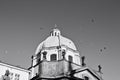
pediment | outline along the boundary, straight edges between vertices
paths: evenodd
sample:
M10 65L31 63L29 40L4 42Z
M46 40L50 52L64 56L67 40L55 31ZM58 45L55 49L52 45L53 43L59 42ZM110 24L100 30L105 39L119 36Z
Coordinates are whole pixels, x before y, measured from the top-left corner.
M87 80L102 80L101 76L96 72L91 69L87 68L82 68L84 69L80 69L76 70L75 74L73 75L76 77L80 78L85 79L85 77L86 77L90 78Z

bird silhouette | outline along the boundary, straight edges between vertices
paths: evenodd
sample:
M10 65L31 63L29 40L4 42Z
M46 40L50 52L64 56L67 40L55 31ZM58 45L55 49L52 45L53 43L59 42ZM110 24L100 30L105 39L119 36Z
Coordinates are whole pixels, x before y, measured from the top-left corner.
M40 27L40 30L43 30L43 27Z
M92 17L91 22L94 22L94 19Z
M100 49L100 53L101 52L104 50Z
M104 50L108 48L104 47Z
M104 47L101 49L100 48L100 53L101 53L108 48Z

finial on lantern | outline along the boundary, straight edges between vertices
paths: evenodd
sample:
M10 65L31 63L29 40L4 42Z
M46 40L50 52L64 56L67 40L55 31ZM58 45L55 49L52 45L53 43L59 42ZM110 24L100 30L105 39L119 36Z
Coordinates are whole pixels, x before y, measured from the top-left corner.
M57 24L55 24L55 28L57 28Z

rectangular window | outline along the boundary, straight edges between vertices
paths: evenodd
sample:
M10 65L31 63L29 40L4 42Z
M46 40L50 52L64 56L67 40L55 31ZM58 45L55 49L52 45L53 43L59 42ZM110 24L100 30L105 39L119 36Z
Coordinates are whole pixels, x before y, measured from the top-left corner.
M72 62L73 62L73 57L69 55L68 58L69 61Z
M84 78L85 80L89 80L89 77L85 76Z
M56 61L57 59L57 55L56 54L52 54L50 58L51 58L51 61Z

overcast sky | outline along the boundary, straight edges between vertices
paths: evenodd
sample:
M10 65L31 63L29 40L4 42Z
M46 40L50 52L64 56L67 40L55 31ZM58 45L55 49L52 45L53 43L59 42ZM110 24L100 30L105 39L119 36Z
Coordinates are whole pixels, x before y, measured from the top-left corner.
M49 36L50 31L51 31L55 24L57 24L62 33L62 35L72 40L75 44L77 48L81 53L82 55L86 56L86 64L92 68L98 70L97 66L99 63L102 67L103 75L104 80L119 80L120 72L120 40L120 1L118 0L86 0L18 0L0 0L0 60L1 60L8 63L21 66L27 68L30 66L31 62L31 55L34 55L36 49L38 44ZM106 49L103 48L106 47ZM101 51L102 48L102 53Z

